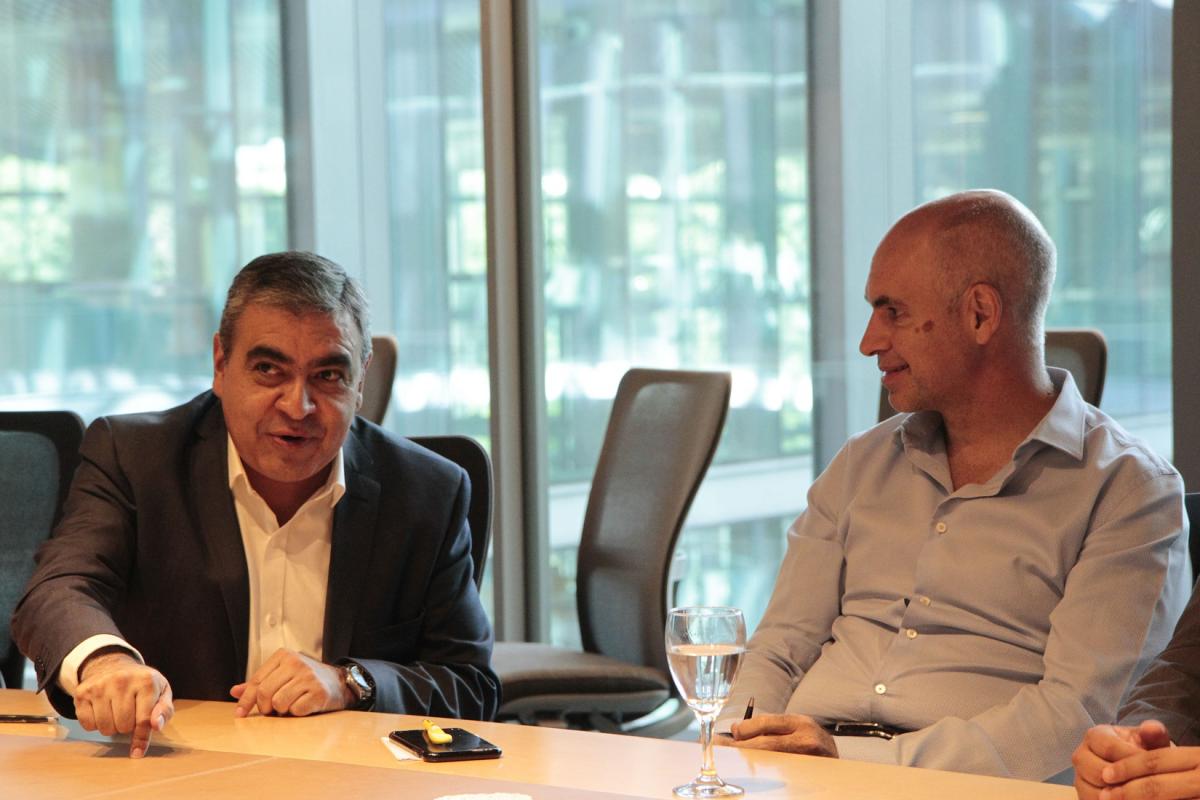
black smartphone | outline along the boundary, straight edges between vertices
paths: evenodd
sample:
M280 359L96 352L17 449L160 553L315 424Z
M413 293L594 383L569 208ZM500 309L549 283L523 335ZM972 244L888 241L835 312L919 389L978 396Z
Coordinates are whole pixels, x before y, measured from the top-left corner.
M462 728L445 728L445 732L452 736L452 742L445 744L434 744L428 741L421 729L391 731L390 735L391 739L417 754L425 761L434 762L499 758L502 752L499 747Z

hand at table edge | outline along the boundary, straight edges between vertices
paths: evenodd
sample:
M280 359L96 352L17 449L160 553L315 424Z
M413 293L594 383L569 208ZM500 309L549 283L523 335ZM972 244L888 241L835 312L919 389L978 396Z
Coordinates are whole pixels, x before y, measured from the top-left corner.
M809 716L794 714L760 714L749 719L734 722L731 729L732 738L718 737L722 744L751 749L759 749L835 758L839 756L834 738Z
M84 730L97 731L104 735L131 734L129 757L142 758L148 750L152 731L161 731L174 715L173 694L168 680L156 669L142 663L127 651L117 648L105 648L89 656L80 668L80 683L72 694L77 718Z
M237 702L235 713L238 717L245 717L257 709L260 714L302 716L346 709L356 700L343 680L340 669L293 650L279 648L245 682L232 686L229 693Z

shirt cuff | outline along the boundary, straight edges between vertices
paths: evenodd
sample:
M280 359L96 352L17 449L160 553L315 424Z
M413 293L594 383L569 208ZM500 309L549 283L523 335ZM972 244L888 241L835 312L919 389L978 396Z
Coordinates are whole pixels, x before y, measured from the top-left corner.
M59 686L68 694L73 696L75 690L79 684L79 671L86 659L100 649L107 647L116 647L126 650L140 662L144 664L144 659L138 650L121 638L111 634L98 634L89 637L72 649L63 660L59 670L58 679Z

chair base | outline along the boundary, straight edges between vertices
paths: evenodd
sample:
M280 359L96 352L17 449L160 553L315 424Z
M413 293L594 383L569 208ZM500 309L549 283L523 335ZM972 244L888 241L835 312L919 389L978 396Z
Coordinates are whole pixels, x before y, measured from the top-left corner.
M602 697L581 697L577 695L534 695L503 703L497 714L497 721L543 726L662 738L670 737L687 727L694 717L690 709L667 691L645 691L610 695Z

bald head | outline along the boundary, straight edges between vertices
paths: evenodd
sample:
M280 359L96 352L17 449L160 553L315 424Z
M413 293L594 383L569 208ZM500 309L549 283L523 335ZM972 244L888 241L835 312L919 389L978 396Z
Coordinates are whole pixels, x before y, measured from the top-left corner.
M954 303L971 284L982 282L990 284L998 291L1011 321L1013 335L1040 354L1044 338L1044 319L1056 268L1056 248L1041 224L1028 208L1006 193L993 190L975 190L956 194L922 205L903 217L893 228L888 237L907 234L921 236L930 244L940 283L946 291L947 302Z

